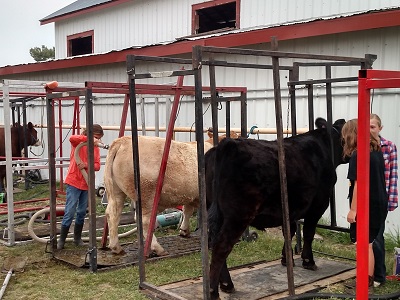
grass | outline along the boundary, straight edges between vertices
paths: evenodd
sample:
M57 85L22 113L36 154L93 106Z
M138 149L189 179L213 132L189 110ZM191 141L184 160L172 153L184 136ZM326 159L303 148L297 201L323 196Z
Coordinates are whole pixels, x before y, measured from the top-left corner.
M139 271L137 266L132 266L116 269L91 273L87 270L77 269L54 259L51 254L45 252L45 245L33 242L12 247L0 246L0 262L9 257L24 257L28 259L24 272L14 274L8 285L3 299L55 299L98 299L102 300L125 299L133 299L137 300L148 299L139 290ZM160 285L190 278L202 276L201 253L194 253L177 258L160 260L146 263L146 281L156 285ZM268 261L280 258L283 240L281 234L277 231L268 229L267 232L258 232L259 237L257 241L251 242L241 242L236 245L228 259L228 266L233 267L260 261ZM314 241L314 248L316 257L323 257L332 255L351 259L355 259L355 247L351 244L347 234L317 228L318 234L323 237L323 241L319 240ZM387 268L389 272L393 269L393 248L400 245L399 231L386 237L386 246L388 251L387 260ZM39 185L35 189L16 194L15 199L28 199L33 195L37 197L46 197L47 185ZM376 290L376 294L386 294L395 292L400 289L400 282L388 281L384 286ZM326 293L346 293L343 284L333 284L320 291ZM177 229L173 227L158 231L156 235L171 234L177 234ZM104 213L104 208L100 203L100 198L98 200L97 210L99 214ZM134 237L128 237L121 240L126 242L131 241ZM6 275L1 274L0 283ZM192 228L196 220L192 219Z

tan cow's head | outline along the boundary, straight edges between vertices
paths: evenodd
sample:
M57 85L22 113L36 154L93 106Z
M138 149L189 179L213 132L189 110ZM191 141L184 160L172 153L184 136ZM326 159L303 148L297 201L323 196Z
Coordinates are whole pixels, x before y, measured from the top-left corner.
M209 140L208 140L205 142L213 143L213 129L210 127L207 131L207 135L209 136ZM231 130L230 133L230 138L236 139L240 137L239 136L235 131ZM226 138L226 134L224 134L219 136L218 137L218 142L219 142L225 138Z

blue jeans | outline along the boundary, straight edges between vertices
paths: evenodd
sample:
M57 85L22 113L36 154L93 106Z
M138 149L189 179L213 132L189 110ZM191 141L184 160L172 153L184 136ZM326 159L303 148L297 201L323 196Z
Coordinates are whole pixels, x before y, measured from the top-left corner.
M375 260L374 273L374 281L376 281L382 283L386 281L386 275L385 254L385 242L384 235L385 227L385 223L384 221L379 232L373 243L373 251Z
M86 211L88 203L88 190L81 190L67 184L66 187L66 199L65 210L62 222L62 226L69 227L73 220L76 212L76 217L75 224L80 224L80 225L84 224L84 219L86 215Z

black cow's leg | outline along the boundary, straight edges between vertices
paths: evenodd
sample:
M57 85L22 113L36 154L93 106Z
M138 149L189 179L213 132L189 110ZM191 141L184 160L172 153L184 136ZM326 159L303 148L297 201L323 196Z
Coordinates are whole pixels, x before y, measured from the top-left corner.
M318 219L314 216L306 216L308 217L304 219L303 234L303 241L304 241L302 253L301 255L303 262L302 264L305 269L313 270L317 270L317 267L314 260L312 250L312 244L316 230L316 226L319 218Z
M281 262L281 264L284 266L288 265L287 264L286 256L285 245L286 247L285 242L282 249ZM290 224L290 239L292 240L293 237L296 231L296 222L294 222ZM293 256L293 248L292 250L292 258ZM293 266L295 265L293 259Z
M332 189L327 189L326 191L322 191L315 197L311 206L313 209L308 211L304 218L303 235L303 239L304 243L301 258L302 256L303 262L303 268L311 270L317 270L318 268L315 263L312 250L312 242L313 242L318 222L325 211L329 205L329 191Z
M233 248L230 244L226 244L226 240L222 241L215 245L212 251L212 255L210 269L210 295L212 300L216 300L219 299L218 285L221 283L221 290L225 292L234 292L234 286L229 273L226 263L226 259Z
M210 267L210 294L211 300L216 300L220 299L219 296L218 286L220 279L220 275L224 266L225 264L226 266L226 257L229 255L223 255L220 250L222 250L217 246L216 245L212 251L212 255Z
M219 282L221 290L226 293L231 293L235 292L234 284L233 283L227 266L226 259L220 273L220 280Z
M218 239L215 243L212 249L212 254L210 268L210 291L211 299L215 300L219 299L218 285L220 284L221 290L227 293L231 293L235 291L233 283L226 264L226 260L236 242L239 240L249 222L238 220L233 220L230 222L228 218L226 218L223 225L220 230Z

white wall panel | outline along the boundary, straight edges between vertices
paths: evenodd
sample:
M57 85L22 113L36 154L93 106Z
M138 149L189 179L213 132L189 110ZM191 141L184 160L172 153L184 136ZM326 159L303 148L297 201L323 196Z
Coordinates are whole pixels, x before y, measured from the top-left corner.
M373 65L374 69L385 69L400 70L400 45L398 28L388 28L321 37L279 42L279 51L360 57L367 53L377 54L378 58ZM274 106L272 74L271 70L238 69L216 67L217 86L243 86L248 88L248 128L254 125L268 128L275 127L275 110ZM71 69L68 73L64 71L55 71L22 75L17 75L19 79L48 81L53 80L72 82L98 81L127 82L126 68L124 63L119 64ZM400 89L375 90L371 109L382 117L384 127L382 135L400 145L400 95ZM333 84L333 119L343 118L348 119L357 117L357 83ZM120 126L123 97L114 98L104 95L96 95L95 106L95 121L105 126ZM338 168L338 183L336 187L338 210L338 224L347 227L345 216L347 212L347 166ZM184 96L179 110L179 114L175 126L192 127L195 120L193 98ZM308 128L307 93L306 89L299 89L295 92L297 96L297 128ZM315 116L326 116L325 97L325 86L319 85L314 88L314 102ZM287 71L281 71L282 103L282 116L284 128L291 125L287 118L288 110ZM140 64L137 72L176 70L181 66L167 64ZM324 68L302 68L300 73L301 79L316 79L324 77ZM228 61L269 64L271 59L248 57L242 58L217 55L216 59L227 59ZM332 73L334 77L343 77L358 76L358 67L335 67ZM41 102L38 100L27 112L29 119L36 124L40 124L42 116ZM240 127L240 108L237 102L231 106L231 127ZM399 227L400 208L388 215L388 231ZM160 97L160 126L165 127L168 119L168 110L165 103L165 97ZM150 127L155 125L154 104L152 103L146 106L146 122ZM72 107L64 107L63 112L63 124L72 124ZM211 127L211 116L208 104L204 104L204 127ZM158 78L142 82L155 83L175 83L177 78ZM104 138L105 143L109 143L119 135L117 131L107 131ZM223 105L219 115L219 126L225 126L225 106ZM194 134L176 134L177 140L194 140ZM203 85L209 85L208 69L203 66ZM270 45L253 46L252 49L270 49ZM193 85L193 77L184 80L184 85ZM102 182L102 170L96 177L97 184ZM260 138L275 139L276 135L261 135ZM292 60L282 60L280 65L291 65ZM85 123L85 110L83 107L80 122ZM251 1L242 0L244 4L250 5ZM274 6L279 7L279 1L274 1ZM69 131L65 130L63 134L67 135ZM142 120L139 115L139 125ZM9 79L17 78L12 75ZM253 134L251 138L258 138ZM47 149L43 155L47 156ZM136 109L140 112L140 106ZM128 125L130 120L128 115Z
M189 35L191 34L191 5L194 3L204 2L205 1L169 0L171 1L159 0L148 1L144 0L136 0L103 11L99 11L63 21L55 23L56 49L56 58L63 58L67 56L67 36L90 30L94 30L94 53L100 53L134 47L155 44L168 41L172 41L176 38Z
M359 0L354 1L342 0L306 0L286 1L264 0L241 0L241 27L244 28L257 26L274 25L290 22L297 22L309 20L315 18L336 16L341 14L354 13L362 11L386 8L400 5L399 1L393 0L371 0L367 1Z
M97 11L55 23L55 34L56 58L65 58L67 54L67 36L87 31L94 30L94 53L101 53L133 47L137 47L173 41L177 38L190 35L191 31L192 5L207 1L185 0L154 0L150 1L138 0L116 6L103 11ZM393 0L367 1L327 0L315 0L279 1L267 0L241 0L241 28L248 28L257 26L274 25L308 20L319 17L327 17L341 14L358 12L363 10L378 9L399 5L398 1Z

